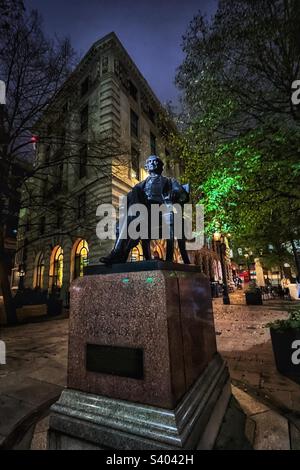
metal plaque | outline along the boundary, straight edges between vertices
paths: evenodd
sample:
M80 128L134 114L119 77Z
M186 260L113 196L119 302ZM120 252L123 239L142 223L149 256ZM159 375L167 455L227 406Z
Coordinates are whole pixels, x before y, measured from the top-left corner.
M93 372L137 379L143 379L143 350L141 349L125 347L112 346L93 344L86 344L86 369Z

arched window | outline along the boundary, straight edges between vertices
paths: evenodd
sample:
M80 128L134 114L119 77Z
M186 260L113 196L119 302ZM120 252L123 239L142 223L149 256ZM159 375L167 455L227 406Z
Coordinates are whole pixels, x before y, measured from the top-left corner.
M36 288L43 288L43 280L45 265L44 256L41 252L37 255L34 268L34 276L33 287Z
M87 240L80 239L82 240L76 241L73 247L72 253L73 261L73 279L83 276L84 271L84 267L87 266L88 262L88 256L89 252L88 245L86 241Z
M130 255L130 262L134 262L141 261L143 260L143 256L142 249L140 243L135 247L131 250Z
M164 260L164 249L160 241L153 241L153 245L152 252L153 253L152 258L155 260Z
M49 282L50 288L60 288L62 287L63 279L63 251L61 247L60 246L56 246L52 251L50 261Z

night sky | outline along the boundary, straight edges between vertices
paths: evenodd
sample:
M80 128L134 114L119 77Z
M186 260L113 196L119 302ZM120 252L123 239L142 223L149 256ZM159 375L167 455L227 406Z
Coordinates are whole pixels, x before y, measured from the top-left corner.
M216 8L217 0L74 0L25 0L25 5L29 8L37 8L43 17L45 29L48 35L58 34L70 36L73 46L80 55L84 55L94 42L110 32L114 31L158 97L163 103L171 99L175 105L178 97L178 92L174 84L175 71L184 58L181 48L182 37L194 15L200 10L210 16Z

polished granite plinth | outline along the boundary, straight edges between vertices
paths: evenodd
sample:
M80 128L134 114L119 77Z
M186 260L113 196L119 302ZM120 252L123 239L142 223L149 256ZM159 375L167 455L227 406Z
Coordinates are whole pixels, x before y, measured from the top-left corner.
M91 274L78 279L72 285L71 290L68 371L68 387L80 391L172 409L189 389L216 353L216 343L209 284L208 279L193 266L178 265L174 263L149 262L149 269L146 262L112 266L112 270L102 266L93 268L95 272L102 270L102 274ZM125 371L128 376L121 376L122 372L113 361L122 361L124 355L129 354L129 359L137 370ZM105 355L106 362L112 361L111 370L106 369L95 372L90 355L95 356L94 362L101 360L99 354Z
M209 281L196 266L151 261L110 266L89 266L85 272L85 277L74 280L71 289L68 370L68 389L63 392L60 399L52 408L50 418L49 449L211 449L214 443L230 397L230 386L228 369L217 352Z
M68 389L63 392L59 400L52 408L50 418L49 449L58 450L108 450L112 449L121 450L186 450L190 449L205 450L212 449L220 428L231 394L230 382L227 368L220 356L217 354L176 407L172 410L120 400Z

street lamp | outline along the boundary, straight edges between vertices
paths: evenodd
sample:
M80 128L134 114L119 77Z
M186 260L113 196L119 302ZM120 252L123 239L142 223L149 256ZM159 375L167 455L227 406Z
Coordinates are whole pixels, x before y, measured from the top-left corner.
M19 276L19 283L18 288L19 290L23 290L24 288L24 278L25 274L24 265L20 263L18 272Z
M230 305L230 300L228 290L227 274L226 269L225 263L226 249L226 245L224 242L224 238L219 232L215 232L214 237L215 242L217 243L219 255L220 255L220 260L222 273L223 283L223 304L228 305Z

